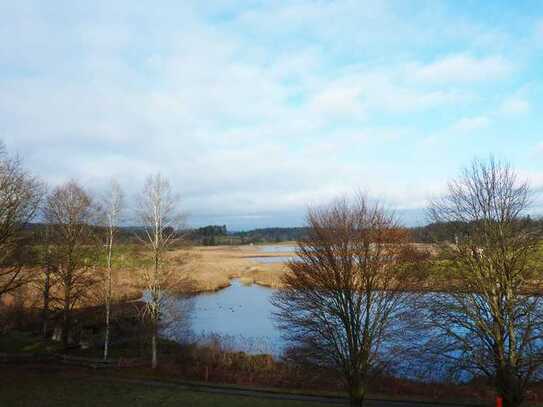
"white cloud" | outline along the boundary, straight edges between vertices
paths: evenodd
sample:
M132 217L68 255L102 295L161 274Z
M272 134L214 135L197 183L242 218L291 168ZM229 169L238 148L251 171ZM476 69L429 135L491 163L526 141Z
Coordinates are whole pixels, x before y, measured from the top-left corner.
M500 56L492 56L481 58L475 58L466 54L454 54L426 65L412 64L407 68L416 80L427 83L467 83L481 81L495 80L505 77L511 73L513 69L512 64Z
M406 181L413 166L406 162L422 134L434 134L426 123L439 121L446 108L463 109L475 99L471 81L504 77L513 67L499 56L477 58L461 53L428 64L414 63L405 70L405 61L425 55L428 42L445 48L459 31L434 22L435 14L426 11L413 20L406 19L384 2L364 8L356 2L249 2L236 9L227 1L209 7L203 2L174 2L158 9L121 1L81 7L68 2L53 12L31 4L21 12L15 1L0 8L0 61L6 62L0 69L0 129L10 149L20 151L32 170L53 184L74 177L97 188L112 174L118 176L130 195L138 190L146 174L159 170L168 176L184 198L182 205L194 215L221 214L258 217L260 213L303 211L306 204L364 187L400 206L422 205L433 173L416 185ZM491 120L482 117L468 117L457 122L457 130L470 131L485 128ZM481 37L485 33L463 23L460 38ZM508 105L507 110L521 112L523 105L517 101Z
M368 94L368 103L375 106L377 110L395 113L407 113L411 112L431 110L448 105L459 104L468 99L467 95L461 92L441 90L434 90L426 91L400 85L394 85L390 84L379 89L377 86L370 86L374 89Z
M543 172L541 171L528 170L522 169L524 170L517 170L519 177L522 181L527 181L529 185L534 193L532 205L532 208L538 215L543 217ZM535 149L540 151L538 153L539 156L543 155L543 143L540 143Z
M530 102L523 98L514 96L503 101L500 107L500 112L506 115L510 116L521 115L530 112L531 108Z
M356 115L359 119L366 118L372 114L393 113L406 113L432 110L444 106L463 103L469 100L469 94L464 91L437 89L428 89L412 86L409 80L397 71L389 68L378 71L365 71L359 66L353 66L340 73L340 79L328 81L323 79L315 85L323 91L317 93L310 103L311 107L319 111L333 112L338 116L341 112L345 115Z
M452 127L452 131L467 132L471 132L487 128L490 124L490 119L485 116L478 116L474 117L466 117L461 119L455 123Z
M362 105L359 99L360 95L360 90L354 87L342 86L331 86L316 94L310 103L310 109L315 111L318 114L323 114L333 116L343 116L345 115L362 117L364 113Z

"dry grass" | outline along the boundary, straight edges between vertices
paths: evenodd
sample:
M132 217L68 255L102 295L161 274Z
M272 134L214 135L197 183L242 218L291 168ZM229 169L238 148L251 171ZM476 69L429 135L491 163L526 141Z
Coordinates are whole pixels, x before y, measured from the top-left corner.
M274 288L280 288L282 284L282 277L287 271L286 267L282 264L270 264L268 265L260 265L252 267L244 272L240 278L241 283L249 285L254 284Z
M190 249L179 249L168 253L168 265L172 270L170 274L172 281L167 285L174 287L172 291L187 292L212 292L228 287L231 279L239 277L244 284L256 284L276 288L280 286L281 277L286 271L286 267L282 264L259 264L250 257L273 257L289 255L289 253L263 253L259 251L258 246L217 246L215 247L194 247ZM119 301L139 299L145 287L144 276L146 253L141 249L129 249L123 248L123 260L114 267L112 275L114 301ZM38 280L20 290L17 296L21 297L25 307L39 307L41 303L41 285L39 281L39 269L28 270ZM106 272L102 267L88 270L95 275L98 284L89 290L85 299L76 306L83 307L98 305L103 302L103 278ZM5 305L11 305L18 300L12 295L4 295L1 300ZM53 296L60 294L57 287L53 289Z
M179 267L180 272L189 274L194 283L193 287L195 292L210 291L215 291L229 286L231 278L239 278L243 283L248 284L254 283L270 287L279 287L282 274L286 272L286 267L282 264L259 264L250 257L277 257L284 256L286 253L265 253L259 252L256 246L220 246L216 247L195 247L188 252L179 250L170 254L174 264L177 257L189 260Z
M169 253L170 265L179 276L183 276L192 280L190 291L195 292L212 292L228 287L232 278L239 278L243 284L254 284L274 288L281 288L282 276L289 271L284 263L269 263L265 264L255 261L256 257L262 258L285 257L292 256L293 253L286 251L269 253L260 251L260 246L242 245L244 246L197 246L187 250L180 249ZM417 244L419 250L435 251L433 245ZM288 247L295 246L296 242L285 242L272 245L278 247ZM131 286L130 281L125 283L127 287Z
M239 278L243 284L256 284L273 288L280 288L282 277L288 270L285 264L281 263L262 264L254 260L255 257L277 257L292 256L290 252L284 252L266 253L261 251L259 246L242 245L244 246L198 246L187 249L178 249L168 253L168 265L173 271L169 274L173 280L169 286L174 287L173 291L184 292L212 292L228 287L232 278ZM113 269L113 282L115 301L138 299L145 288L143 275L146 265L147 255L142 247L119 247L119 261ZM81 306L91 306L99 304L103 301L101 284L98 285ZM39 284L33 287L26 288L25 298L40 302ZM418 245L420 250L436 250L432 245ZM294 246L295 242L284 242L273 246ZM99 277L104 275L105 270L98 268L92 272L98 273ZM3 302L13 302L13 298L4 295ZM38 304L25 304L32 307Z
M241 282L248 285L253 284L274 288L281 288L282 276L289 271L284 263L273 263L263 264L254 260L255 257L282 257L293 255L289 251L269 253L262 252L259 246L244 245L242 246L198 246L187 249L178 249L168 253L168 266L172 271L170 275L173 281L169 284L171 291L199 293L216 291L230 286L230 279L239 278ZM118 262L115 266L113 272L114 301L118 301L139 299L143 290L145 289L143 276L148 256L144 249L140 246L120 246L118 250ZM41 299L40 285L36 284L30 287L26 287L24 295L26 306L38 306ZM79 306L93 306L103 302L103 285L99 284ZM437 249L432 245L418 244L416 248L433 252ZM98 268L92 271L98 274L98 281L105 274L105 270ZM8 295L2 298L3 303L13 303L14 298ZM294 246L295 242L284 242L273 246ZM437 284L434 280L429 287L417 287L421 289L435 288Z

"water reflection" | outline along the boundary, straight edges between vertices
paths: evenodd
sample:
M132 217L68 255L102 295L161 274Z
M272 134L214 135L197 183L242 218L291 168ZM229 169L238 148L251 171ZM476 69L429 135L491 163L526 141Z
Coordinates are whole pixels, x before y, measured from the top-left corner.
M197 338L205 340L217 335L229 342L228 346L233 350L254 353L268 353L279 355L284 344L279 331L274 325L271 316L272 306L269 300L273 293L272 289L255 285L246 286L236 279L231 281L231 286L215 293L208 293L195 296L192 300L192 314L191 318L192 334ZM183 333L173 329L165 333L170 338L182 341L187 337L182 338ZM183 300L179 300L178 307L183 307Z
M249 257L249 259L261 264L269 264L286 263L291 260L295 258L295 256L275 256L273 257Z
M191 316L190 321L180 320L163 321L166 328L161 333L168 338L182 342L189 340L201 343L212 342L221 344L223 349L229 351L242 351L253 354L267 353L279 357L285 349L287 343L281 336L280 330L275 326L272 317L273 308L269 300L276 290L256 285L245 285L235 278L229 287L217 292L200 294L188 300L174 297L168 299L173 311L170 315L181 315L186 314ZM414 320L408 318L407 320L396 320L388 339L391 342L383 344L381 352L393 355L396 348L410 347L423 344L427 338L418 335L416 331L412 331ZM391 371L397 376L415 379L427 376L429 371L436 375L432 379L438 379L440 375L438 367L432 368L433 361L424 361L414 353L404 354L393 363ZM404 297L405 309L417 310L416 306L411 305L411 293ZM422 296L439 301L441 293L427 293ZM186 329L190 324L190 332Z
M224 349L231 351L242 351L254 354L265 353L279 356L285 348L286 344L272 318L273 309L270 300L275 290L257 285L246 286L237 279L233 279L230 287L213 293L205 293L192 297L190 301L190 336L180 323L164 321L168 328L162 332L167 337L182 342L188 338L201 342L213 342L218 336ZM412 331L414 319L399 320L394 324L395 338L389 343L383 345L382 352L392 352L397 346L402 347L422 344L427 338ZM405 355L395 361L393 370L396 375L415 379L419 375L427 374L429 364L421 361L415 354L411 353L409 358ZM278 256L276 257L255 257L251 259L261 263L284 263L296 256ZM177 313L182 315L187 308L187 299L169 297L174 308L182 311ZM279 253L284 251L285 246L267 246L263 251ZM426 293L423 297L438 301L442 300L439 293ZM416 312L417 308L409 305L411 295L407 295L404 306Z
M296 250L296 246L288 245L265 245L263 246L258 247L258 251L265 253L294 253Z

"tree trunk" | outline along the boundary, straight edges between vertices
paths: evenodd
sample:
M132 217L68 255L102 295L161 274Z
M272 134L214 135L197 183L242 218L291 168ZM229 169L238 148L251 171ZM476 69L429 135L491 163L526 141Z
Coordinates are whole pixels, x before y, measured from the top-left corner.
M46 265L45 276L43 290L43 298L42 321L42 335L44 340L47 339L48 322L49 314L50 290L50 275L51 271L49 265Z
M104 352L104 360L108 359L110 331L110 312L111 304L110 295L108 292L108 296L106 299L106 306L105 327ZM109 282L109 287L111 287L111 282Z
M502 398L503 402L503 407L518 407L522 405L523 399L519 393L513 389L504 389L499 392Z
M363 406L366 390L365 385L360 375L355 374L350 381L349 390L350 406L355 407L359 407Z
M70 313L71 295L71 282L69 278L65 278L64 285L64 293L63 316L62 339L62 344L64 349L67 349L69 344L69 336L71 328L71 317Z
M111 228L109 237L108 248L108 256L106 288L106 305L105 328L104 351L104 360L107 360L109 351L110 325L111 304L112 288L112 257L113 235Z
M497 375L497 379L496 388L498 394L502 396L503 402L503 407L517 407L521 405L524 399L522 389L521 389L517 378L510 371L510 369L505 369L508 371L502 372L498 371Z
M157 332L156 325L155 321L153 321L152 344L152 367L154 370L157 366Z
M160 307L158 282L159 262L158 241L158 229L157 227L155 238L155 259L153 279L153 300L152 323L152 367L154 370L157 366L157 342L158 320L160 316Z
M69 304L69 298L67 295L64 302L63 315L62 338L62 344L64 349L67 349L69 344L69 335L71 327L71 322Z

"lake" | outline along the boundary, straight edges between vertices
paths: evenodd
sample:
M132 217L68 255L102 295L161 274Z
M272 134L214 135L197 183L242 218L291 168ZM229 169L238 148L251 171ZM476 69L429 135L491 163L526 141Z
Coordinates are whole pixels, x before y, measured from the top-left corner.
M188 301L191 307L189 324L175 322L172 326L162 332L163 335L178 342L195 341L203 344L212 343L217 339L225 351L241 351L253 354L269 354L280 358L287 342L281 336L280 330L275 326L272 314L273 310L270 299L275 290L253 284L249 286L243 284L237 279L233 279L230 286L217 292L199 294L189 300L173 298L173 308L185 309ZM398 369L402 370L401 376L410 377L409 366L405 368L396 363ZM185 328L190 324L190 332Z
M202 344L209 343L219 343L224 351L241 351L253 354L270 354L276 357L280 357L287 343L281 336L280 330L275 326L272 314L274 309L270 301L275 289L254 285L244 285L237 279L232 279L230 287L211 293L202 293L187 300L170 296L170 308L180 310L179 316L190 308L187 314L191 316L189 321L177 322L182 320L173 318L171 323L166 322L166 327L162 331L162 335L179 342L195 341ZM421 368L425 365L414 366L404 355L401 360L395 363L395 371L399 376L415 379L417 374L413 367ZM414 339L405 336L405 340L412 344ZM399 325L404 326L405 321Z
M295 252L297 247L296 246L288 245L265 245L263 246L259 246L258 249L260 252L267 253L293 253Z
M297 256L285 256L263 257L255 256L253 257L247 257L250 259L258 263L263 264L288 263L287 262L295 258Z
M216 335L220 336L222 342L226 342L226 346L233 350L255 353L270 353L276 355L280 354L285 344L279 331L275 326L272 317L272 307L270 300L274 290L256 285L245 286L237 279L233 279L230 286L217 292L200 294L189 300L172 298L173 302L171 308L179 310L179 316L189 306L191 317L189 323L170 323L162 334L174 340L183 341L189 336L200 341L210 340ZM294 253L297 247L290 245L267 245L258 247L258 251L262 253ZM254 256L250 259L262 264L279 263L285 263L295 257L287 254L287 256L265 257ZM190 336L187 331L186 325L190 325L191 329Z
M195 337L203 341L209 340L215 334L220 336L230 349L251 353L263 353L280 354L284 344L279 331L274 325L272 318L272 306L270 302L270 298L274 290L256 285L247 286L234 279L229 287L216 292L199 294L191 299L191 318L190 322L192 333ZM164 334L170 338L182 341L187 332L173 328ZM183 307L186 300L179 300L178 307Z
M257 256L249 257L249 259L261 264L265 264L286 263L296 257L294 254L297 248L296 246L288 245L266 245L258 247L258 251L262 253L270 254L281 253L292 253L292 255L278 256L269 257L263 256Z
M270 300L275 290L257 285L244 285L237 279L233 279L230 286L216 292L199 294L188 300L171 297L171 308L181 310L180 315L184 313L185 308L189 305L190 312L185 313L191 315L189 323L179 323L175 321L163 330L163 335L177 341L182 342L188 339L202 343L213 340L218 336L225 349L231 351L242 351L254 354L265 353L280 356L287 342L281 337L281 331L275 326L272 314L274 310ZM289 260L293 256L281 256L277 257L255 257L255 260L264 262L272 260L282 262ZM278 253L282 252L286 246L277 246L277 250L272 246L268 246L264 249L269 253L273 252Z
M168 324L166 315L166 327L161 333L168 338L182 342L189 340L204 343L220 337L219 343L228 351L242 351L253 354L265 353L280 356L287 342L281 337L281 332L275 325L272 314L274 310L270 300L276 290L256 285L244 285L237 279L233 279L230 286L216 292L199 294L188 300L170 296L171 309L181 309L180 316L189 305L191 311L185 314L190 315L189 323L178 323L176 318L171 318L172 322ZM418 360L415 352L409 359L405 355L393 364L396 375L414 379L418 378L418 374L424 370L433 374L432 379L438 378L440 369L434 364ZM422 344L426 338L414 332L410 333L411 320L404 320L395 322L394 329L401 335L397 337L398 344ZM255 260L264 262L272 260L279 262L284 262L293 256L280 256L278 257L255 257ZM433 300L440 302L448 295L444 293L428 292L423 297L429 296ZM268 246L262 249L268 253L283 253L285 246ZM458 378L465 381L471 377L465 371ZM383 351L387 351L387 345L383 345Z
M178 310L177 315L186 314L191 314L190 320L179 323L175 322L176 317L169 318L175 321L166 324L167 328L163 329L163 335L178 341L184 341L188 337L204 342L218 335L221 339L232 350L254 353L270 353L276 355L280 354L285 344L279 331L275 326L272 317L272 307L270 300L274 290L256 285L245 286L237 279L232 279L230 287L211 293L202 293L188 300L171 298L172 302L169 308ZM257 247L260 253L294 253L297 246L289 245L266 245ZM254 256L250 259L262 264L279 263L285 263L296 256L290 255L267 257ZM190 312L185 312L185 308L190 308ZM187 330L190 325L190 334Z

